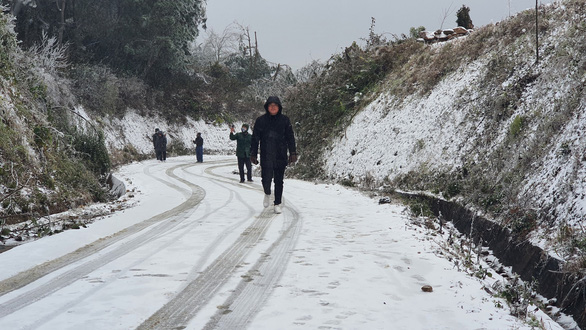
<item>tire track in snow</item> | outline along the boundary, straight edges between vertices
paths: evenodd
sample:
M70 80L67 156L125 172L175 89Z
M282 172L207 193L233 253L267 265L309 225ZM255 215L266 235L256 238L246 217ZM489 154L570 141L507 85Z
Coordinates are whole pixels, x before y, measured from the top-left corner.
M207 267L204 271L158 311L140 325L137 329L183 329L189 322L214 296L230 278L236 269L245 259L254 245L264 236L272 221L276 216L271 208L266 208L250 226L242 233L238 239ZM259 188L240 184L223 176L213 173L214 169L233 165L234 164L211 166L205 169L205 173L211 175L215 181L225 183L242 188L259 190ZM286 264L285 260L282 269Z
M243 329L261 309L284 272L292 251L300 233L301 228L299 215L294 206L287 205L284 209L285 220L282 233L278 238L257 261L248 273L247 277L241 280L234 292L226 301L225 306L229 306L231 312L226 315L226 310L218 310L206 325L204 329ZM243 233L239 239L218 258L196 279L167 304L143 323L138 329L181 329L186 327L189 322L209 301L230 277L234 270L244 259L248 253L247 246L252 246L262 238L272 220L276 217L271 208L267 208L261 214L257 220ZM214 177L218 181L243 188L263 191L262 189L237 183L213 172L213 170L228 165L219 165L206 168L204 172Z
M149 318L142 323L137 329L183 329L188 323L205 305L229 279L233 272L244 260L250 250L263 236L275 215L268 207L260 215L239 237L235 242L206 268L195 280L191 282L171 300Z
M125 270L119 270L116 276L103 283L98 286L94 286L92 289L75 299L69 301L64 305L52 311L45 316L37 320L29 326L25 326L23 320L23 330L36 329L44 325L61 314L65 313L72 308L81 304L91 296L104 289L115 281L128 275L129 271L135 268L149 258L158 253L164 248L168 248L169 245L151 250L152 253L146 254L141 254L141 258L137 259L131 264L126 265ZM188 283L192 281L197 277L198 272L202 270L204 265L212 254L226 237L237 228L241 226L253 216L255 210L248 205L248 214L243 216L241 220L231 225L218 234L212 243L206 247L197 263L192 269L187 278ZM195 224L200 223L211 217L216 213L233 202L234 197L241 203L247 207L246 203L236 191L230 189L230 197L221 205L212 210L204 212L198 219L193 221ZM197 230L198 227L192 223L184 225L181 229L178 227L166 235L176 232L176 236L171 241L178 241L184 236L188 235L190 231ZM187 171L183 168L184 172L190 175L196 175ZM221 186L222 185L212 181L210 182Z
M187 280L190 282L194 280L199 274L196 273L201 271L203 267L212 254L217 248L222 241L235 229L239 227L249 220L254 217L255 210L249 205L246 202L239 193L233 190L230 190L230 193L234 195L236 199L246 207L248 211L247 214L242 221L239 221L226 228L222 233L218 234L214 240L202 253L200 259L191 272ZM215 179L210 181L212 183L221 187L223 187L223 185L219 183ZM183 170L190 175L198 175L191 172L186 169ZM206 214L203 218L209 218L212 214ZM196 274L195 276L191 274Z
M204 329L244 329L260 310L270 295L273 289L283 275L290 257L301 231L301 223L298 210L283 198L283 214L285 218L281 235L257 261L248 272L248 277L240 281L237 287L224 303L205 326ZM231 180L227 181L225 177L214 173L213 170L227 165L216 165L205 169L206 173L231 184L241 186L241 184ZM249 186L244 186L245 188L258 190L263 193L262 187L256 188Z
M224 167L233 166L238 165L235 163L231 164L223 164L211 166L204 169L204 173L212 177L217 181L230 184L230 185L245 189L253 190L262 192L262 186L257 186L253 184L248 183L244 184L235 179L230 179L225 176L214 173L213 170Z
M112 235L89 244L73 252L20 273L0 282L0 296L25 286L47 275L90 256L143 230L151 226L156 225L146 232L123 244L113 250L95 258L59 275L41 286L24 293L0 305L0 318L10 314L39 300L83 277L102 266L128 253L173 229L189 216L205 196L205 191L196 185L175 175L173 171L178 168L194 166L194 164L183 164L170 168L166 171L167 175L187 185L191 190L191 196L184 202L172 209L154 216L146 220ZM169 186L180 191L186 190L167 181ZM145 171L148 175L148 167Z
M218 310L203 329L245 329L248 323L256 316L267 300L275 286L283 275L293 250L301 231L301 224L299 214L293 206L287 205L284 210L285 221L281 235L269 248L249 271L250 278L243 279L223 305L226 309Z

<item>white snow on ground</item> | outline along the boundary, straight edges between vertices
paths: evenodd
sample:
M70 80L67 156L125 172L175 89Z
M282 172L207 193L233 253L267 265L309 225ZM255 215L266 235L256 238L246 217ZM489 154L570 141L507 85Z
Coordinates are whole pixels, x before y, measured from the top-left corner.
M248 325L250 329L533 329L530 325L510 315L505 301L491 296L483 289L502 279L496 273L482 280L461 271L441 253L444 238L435 231L416 224L401 205L383 204L356 191L337 185L316 184L286 178L284 198L285 212L273 219L267 231L240 266L233 270L230 278L191 321L186 329L201 329L247 276L252 266L281 235L287 219L296 213L300 224L298 238L284 260L285 268L264 305ZM116 175L127 184L128 193L120 199L132 207L102 218L85 228L68 231L18 246L0 255L0 281L30 268L74 251L88 244L119 232L185 202L188 188L185 184L168 176L167 170L173 168L176 175L185 175L176 170L185 164L192 182L205 190L205 197L186 219L175 219L178 226L128 254L114 260L46 297L0 319L0 329L133 329L174 296L241 235L243 230L263 211L260 178L254 177L255 183L237 184L234 156L207 156L202 164L193 164L192 157L169 158L164 164L152 160L131 164L120 169ZM0 314L4 303L50 281L65 269L48 275L24 288L0 296ZM530 305L528 313L547 329L562 329L546 315ZM100 255L132 242L130 238L101 251ZM432 285L433 293L422 292L422 285ZM252 276L251 286L260 278Z

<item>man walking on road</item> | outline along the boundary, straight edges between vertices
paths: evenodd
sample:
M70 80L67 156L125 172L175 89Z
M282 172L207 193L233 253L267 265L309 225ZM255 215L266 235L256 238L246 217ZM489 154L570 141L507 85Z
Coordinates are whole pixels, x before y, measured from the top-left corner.
M294 164L297 160L295 140L294 133L289 118L282 114L282 106L278 97L270 95L264 105L266 113L256 119L253 129L251 149L251 162L258 165L257 155L260 142L260 159L262 183L263 189L265 194L263 202L264 207L270 206L271 182L274 178L274 209L275 213L281 213L283 208L281 208L285 169L288 164Z
M231 128L230 135L230 139L237 141L236 155L238 160L238 167L240 178L240 183L244 183L244 165L246 165L247 171L247 181L252 182L251 162L250 157L250 152L252 137L248 132L249 126L248 124L243 124L241 128L241 132L234 134L235 129L233 125Z

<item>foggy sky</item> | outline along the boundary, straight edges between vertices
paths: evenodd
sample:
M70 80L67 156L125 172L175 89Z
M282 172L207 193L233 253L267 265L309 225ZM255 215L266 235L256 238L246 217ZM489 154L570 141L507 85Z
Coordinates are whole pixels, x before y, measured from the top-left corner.
M295 71L313 60L325 61L334 54L351 45L354 40L362 46L368 37L372 16L376 21L373 31L392 40L394 35L409 34L410 27L424 26L427 30L434 31L440 28L452 28L456 26L456 12L464 4L470 8L470 17L476 27L498 22L525 9L535 8L536 0L464 0L458 1L446 0L216 0L207 0L207 27L220 34L228 25L235 22L250 29L251 34L257 33L258 47L262 56L271 63L289 64ZM554 2L550 0L538 0L540 5ZM200 35L205 36L207 32L201 31Z

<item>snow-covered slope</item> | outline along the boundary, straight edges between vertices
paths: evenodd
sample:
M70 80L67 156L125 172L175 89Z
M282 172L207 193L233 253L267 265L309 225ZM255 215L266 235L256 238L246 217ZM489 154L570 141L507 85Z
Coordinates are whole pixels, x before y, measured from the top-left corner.
M207 123L203 120L196 121L190 118L186 118L185 123L180 124L176 123L174 124L166 123L164 119L152 117L144 117L140 115L135 111L129 110L122 119L114 118L106 120L104 130L106 138L106 144L110 150L121 149L129 145L133 146L138 152L147 154L152 152L154 158L154 151L151 137L154 133L155 128L161 129L167 136L168 146L175 144L186 148L196 150L193 141L199 131L204 139L204 153L227 154L234 152L236 147L235 141L230 141L229 136L230 129L227 124L223 125L216 125ZM234 123L239 127L240 123Z
M337 177L352 177L356 180L361 180L370 175L379 181L392 178L427 166L430 170L437 169L452 168L462 165L462 156L468 154L475 146L474 140L468 140L469 135L483 134L483 129L468 119L470 109L458 108L453 104L460 95L466 93L472 98L477 97L467 92L467 88L473 84L483 69L482 63L473 63L464 70L453 75L437 86L429 96L421 98L413 97L406 100L398 100L387 93L382 94L355 117L352 123L325 156L327 171Z
M448 75L428 94L399 99L390 92L384 92L354 117L352 123L325 153L325 170L329 177L357 182L373 182L379 186L411 175L425 173L461 173L465 167L468 175L476 175L492 186L497 186L499 196L506 196L506 207L518 206L537 213L543 230L551 230L549 236L552 240L563 225L573 233L584 233L583 223L586 218L586 138L584 134L586 127L586 81L585 28L586 15L583 4L565 2L544 8L540 45L540 61L536 65L534 30L509 31L520 34L513 42L499 44L497 39L494 48L474 61L463 64L454 72ZM487 35L497 35L514 24L505 26L487 26Z

